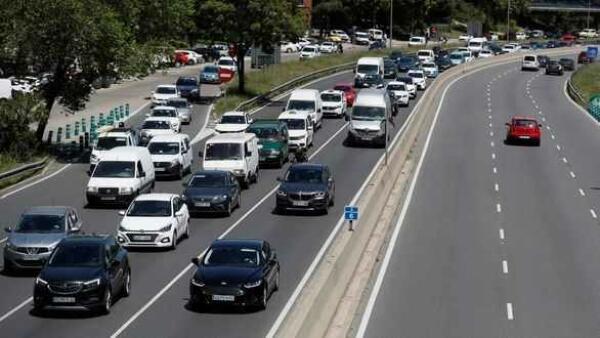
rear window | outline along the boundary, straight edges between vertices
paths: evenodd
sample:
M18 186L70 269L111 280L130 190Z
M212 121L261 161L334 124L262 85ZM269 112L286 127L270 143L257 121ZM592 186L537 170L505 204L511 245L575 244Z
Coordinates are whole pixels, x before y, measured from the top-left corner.
M474 42L469 42L468 46L469 45L471 47L479 47L483 44L480 42L476 42L476 41Z
M417 55L422 56L430 56L431 54L427 51L421 51L417 53L419 54Z
M535 57L533 56L525 56L524 59L524 61L533 62L535 61Z
M514 123L515 126L520 127L535 128L537 125L536 121L530 120L515 120Z

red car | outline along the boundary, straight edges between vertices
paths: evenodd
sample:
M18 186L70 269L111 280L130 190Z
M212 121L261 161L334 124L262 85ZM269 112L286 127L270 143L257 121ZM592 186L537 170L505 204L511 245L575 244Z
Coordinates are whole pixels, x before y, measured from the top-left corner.
M189 61L189 57L187 53L181 52L177 52L176 51L174 61L175 59L175 64L179 63L181 65L187 65Z
M561 36L561 41L569 42L573 42L576 41L577 37L574 35L570 33L566 33Z
M578 58L578 62L579 64L583 64L590 63L590 59L587 55L587 52L585 51L583 51L579 53Z
M531 142L536 146L540 146L541 136L541 129L542 125L538 123L536 119L532 117L520 117L516 116L511 119L512 122L506 123L507 129L506 143L525 142Z
M348 107L352 107L356 97L356 92L351 83L339 83L335 85L333 89L342 91L345 93L347 104Z
M235 74L236 73L232 70L227 68L219 68L218 71L219 79L221 83L226 83L232 80Z

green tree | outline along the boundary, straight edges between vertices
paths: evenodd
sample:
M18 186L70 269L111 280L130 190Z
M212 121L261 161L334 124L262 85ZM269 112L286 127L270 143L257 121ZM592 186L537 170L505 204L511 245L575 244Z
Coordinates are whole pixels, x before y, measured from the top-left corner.
M290 0L239 0L235 1L221 0L206 0L200 4L197 22L198 29L210 40L221 40L233 44L235 49L238 68L238 90L243 93L245 89L245 80L244 57L247 51L251 46L274 47L282 38L294 38L301 35L306 27L306 18L296 5L296 1Z

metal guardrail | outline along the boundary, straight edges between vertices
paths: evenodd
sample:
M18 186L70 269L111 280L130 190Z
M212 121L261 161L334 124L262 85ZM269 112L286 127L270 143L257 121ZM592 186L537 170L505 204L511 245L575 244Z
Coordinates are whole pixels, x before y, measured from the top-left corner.
M568 93L574 101L583 107L586 108L586 103L579 89L571 83L571 79L570 78L567 82L567 91Z
M18 175L31 171L35 171L43 168L48 162L48 156L40 161L24 165L20 167L1 173L0 174L0 181L10 178L16 177Z

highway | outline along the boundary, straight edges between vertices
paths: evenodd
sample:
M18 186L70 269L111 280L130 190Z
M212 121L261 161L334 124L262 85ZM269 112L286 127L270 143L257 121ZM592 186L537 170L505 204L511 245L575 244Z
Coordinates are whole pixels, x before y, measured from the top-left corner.
M599 125L570 102L563 90L568 76L547 76L540 72L521 72L518 62L481 71L459 81L448 91L437 121L405 217L399 220L397 236L388 250L357 335L368 337L596 337L600 331L600 231L598 220L600 202L597 147L600 142ZM507 129L504 125L514 115L535 115L543 125L542 147L503 144Z
M130 251L132 271L132 294L129 298L118 300L109 315L96 317L78 313L58 313L41 316L33 314L30 300L35 273L16 276L0 275L0 286L3 295L0 299L0 332L9 337L171 337L203 336L212 337L255 337L264 336L281 310L342 214L344 204L351 200L384 150L373 148L347 148L343 144L346 135L344 119L333 119L324 121L323 128L315 134L314 146L310 153L311 161L329 164L336 180L336 205L325 216L273 215L276 176L281 176L286 168L261 170L258 184L243 192L242 207L229 218L212 217L192 219L191 238L180 243L175 251ZM220 236L230 238L256 238L268 240L277 251L282 266L281 289L272 296L266 311L249 313L221 309L207 313L196 313L187 309L188 285L192 272L190 258L200 254L212 241ZM0 200L0 212L6 225L14 224L21 212L28 206L53 204L74 206L78 209L84 222L84 231L88 233L115 233L120 219L116 209L85 209L85 188L88 179L86 172L88 164L75 164L57 175L38 184ZM192 125L184 127L183 131L193 137L201 130L209 106L195 105L195 113ZM320 89L330 89L336 82L352 80L350 72L323 79L308 87ZM254 114L258 118L275 118L281 111L287 96ZM180 193L183 189L180 181L159 181L154 191ZM411 107L402 109L397 118L394 133L398 131L416 101L411 101ZM129 122L138 126L143 119L143 111ZM193 147L195 155L203 146L201 142ZM197 159L193 167L200 167Z

